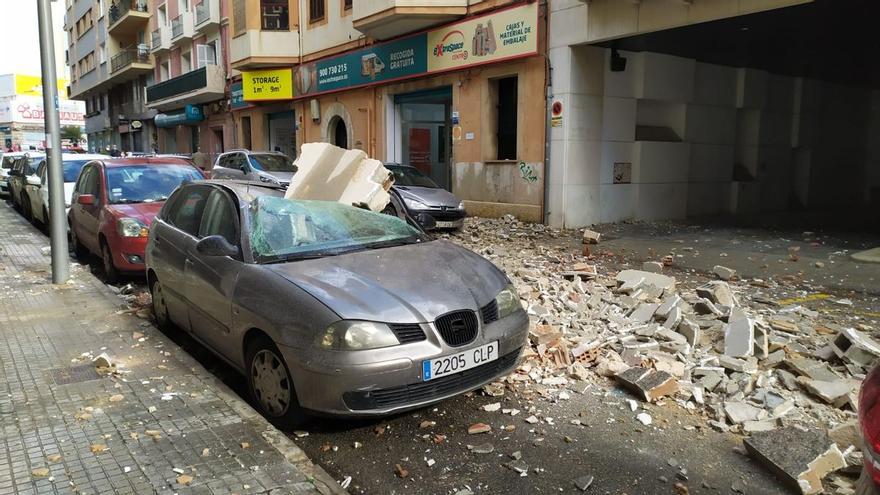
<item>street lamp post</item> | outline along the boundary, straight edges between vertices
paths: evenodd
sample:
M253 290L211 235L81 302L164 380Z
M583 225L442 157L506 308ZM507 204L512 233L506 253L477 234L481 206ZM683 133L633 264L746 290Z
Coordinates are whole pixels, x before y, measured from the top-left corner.
M50 0L37 0L42 71L42 79L48 174L50 235L51 249L52 280L54 284L65 284L69 278L69 262L66 223L60 127L58 108L57 79L55 65L54 43Z

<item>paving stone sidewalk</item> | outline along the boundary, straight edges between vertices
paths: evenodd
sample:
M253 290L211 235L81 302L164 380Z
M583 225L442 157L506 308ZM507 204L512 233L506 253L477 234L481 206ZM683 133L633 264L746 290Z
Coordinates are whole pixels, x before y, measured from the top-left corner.
M59 493L71 494L226 493L316 494L345 493L321 468L312 464L302 451L220 381L146 321L126 312L124 303L85 268L73 262L71 283L59 287L51 284L48 240L6 205L0 203L0 495ZM91 358L104 352L121 363L116 373L98 374Z

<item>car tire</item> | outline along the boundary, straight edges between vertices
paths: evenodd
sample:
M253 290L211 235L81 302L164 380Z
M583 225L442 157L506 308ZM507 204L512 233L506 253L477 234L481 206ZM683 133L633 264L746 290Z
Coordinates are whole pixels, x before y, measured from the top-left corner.
M44 205L42 208L42 217L43 219L42 224L45 230L48 231L51 223L48 211Z
M389 202L389 203L382 211L383 214L399 217L398 213L394 205Z
M864 466L855 490L855 495L880 495L880 486L875 484L870 474ZM866 459L867 463L871 460Z
M28 222L33 223L35 218L33 216L31 203L29 199L26 195L22 195L20 200L22 215Z
M112 252L108 244L105 240L101 240L101 254L102 264L107 283L117 283L119 279L119 273L114 264L113 263Z
M169 315L163 288L161 283L154 275L150 275L150 291L152 302L152 311L158 328L165 333L173 332L174 326Z
M89 252L87 248L81 244L75 233L75 230L72 225L69 226L71 241L72 246L73 244L74 253L76 257L79 264L83 265L88 264Z
M255 405L260 412L276 426L286 432L301 426L309 418L300 406L289 369L277 347L271 340L265 337L261 337L251 342L246 349L245 361L248 386Z

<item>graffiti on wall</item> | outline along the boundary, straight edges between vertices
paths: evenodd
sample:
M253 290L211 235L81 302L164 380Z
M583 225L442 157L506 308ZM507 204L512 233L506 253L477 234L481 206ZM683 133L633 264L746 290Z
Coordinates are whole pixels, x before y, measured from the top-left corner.
M530 183L538 182L538 178L533 168L530 164L525 163L524 161L520 161L519 166L520 173L523 180Z

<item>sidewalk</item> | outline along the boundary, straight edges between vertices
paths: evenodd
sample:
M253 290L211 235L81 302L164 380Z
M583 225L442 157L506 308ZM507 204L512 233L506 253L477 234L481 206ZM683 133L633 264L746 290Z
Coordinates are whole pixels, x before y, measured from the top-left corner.
M210 373L146 321L129 314L121 314L122 302L84 267L72 263L72 281L63 287L51 285L49 256L41 251L49 241L5 204L0 204L0 495L60 493L72 494L221 493L323 494L345 493L321 468L312 464L301 450ZM116 374L98 374L91 358L105 352L121 364Z

